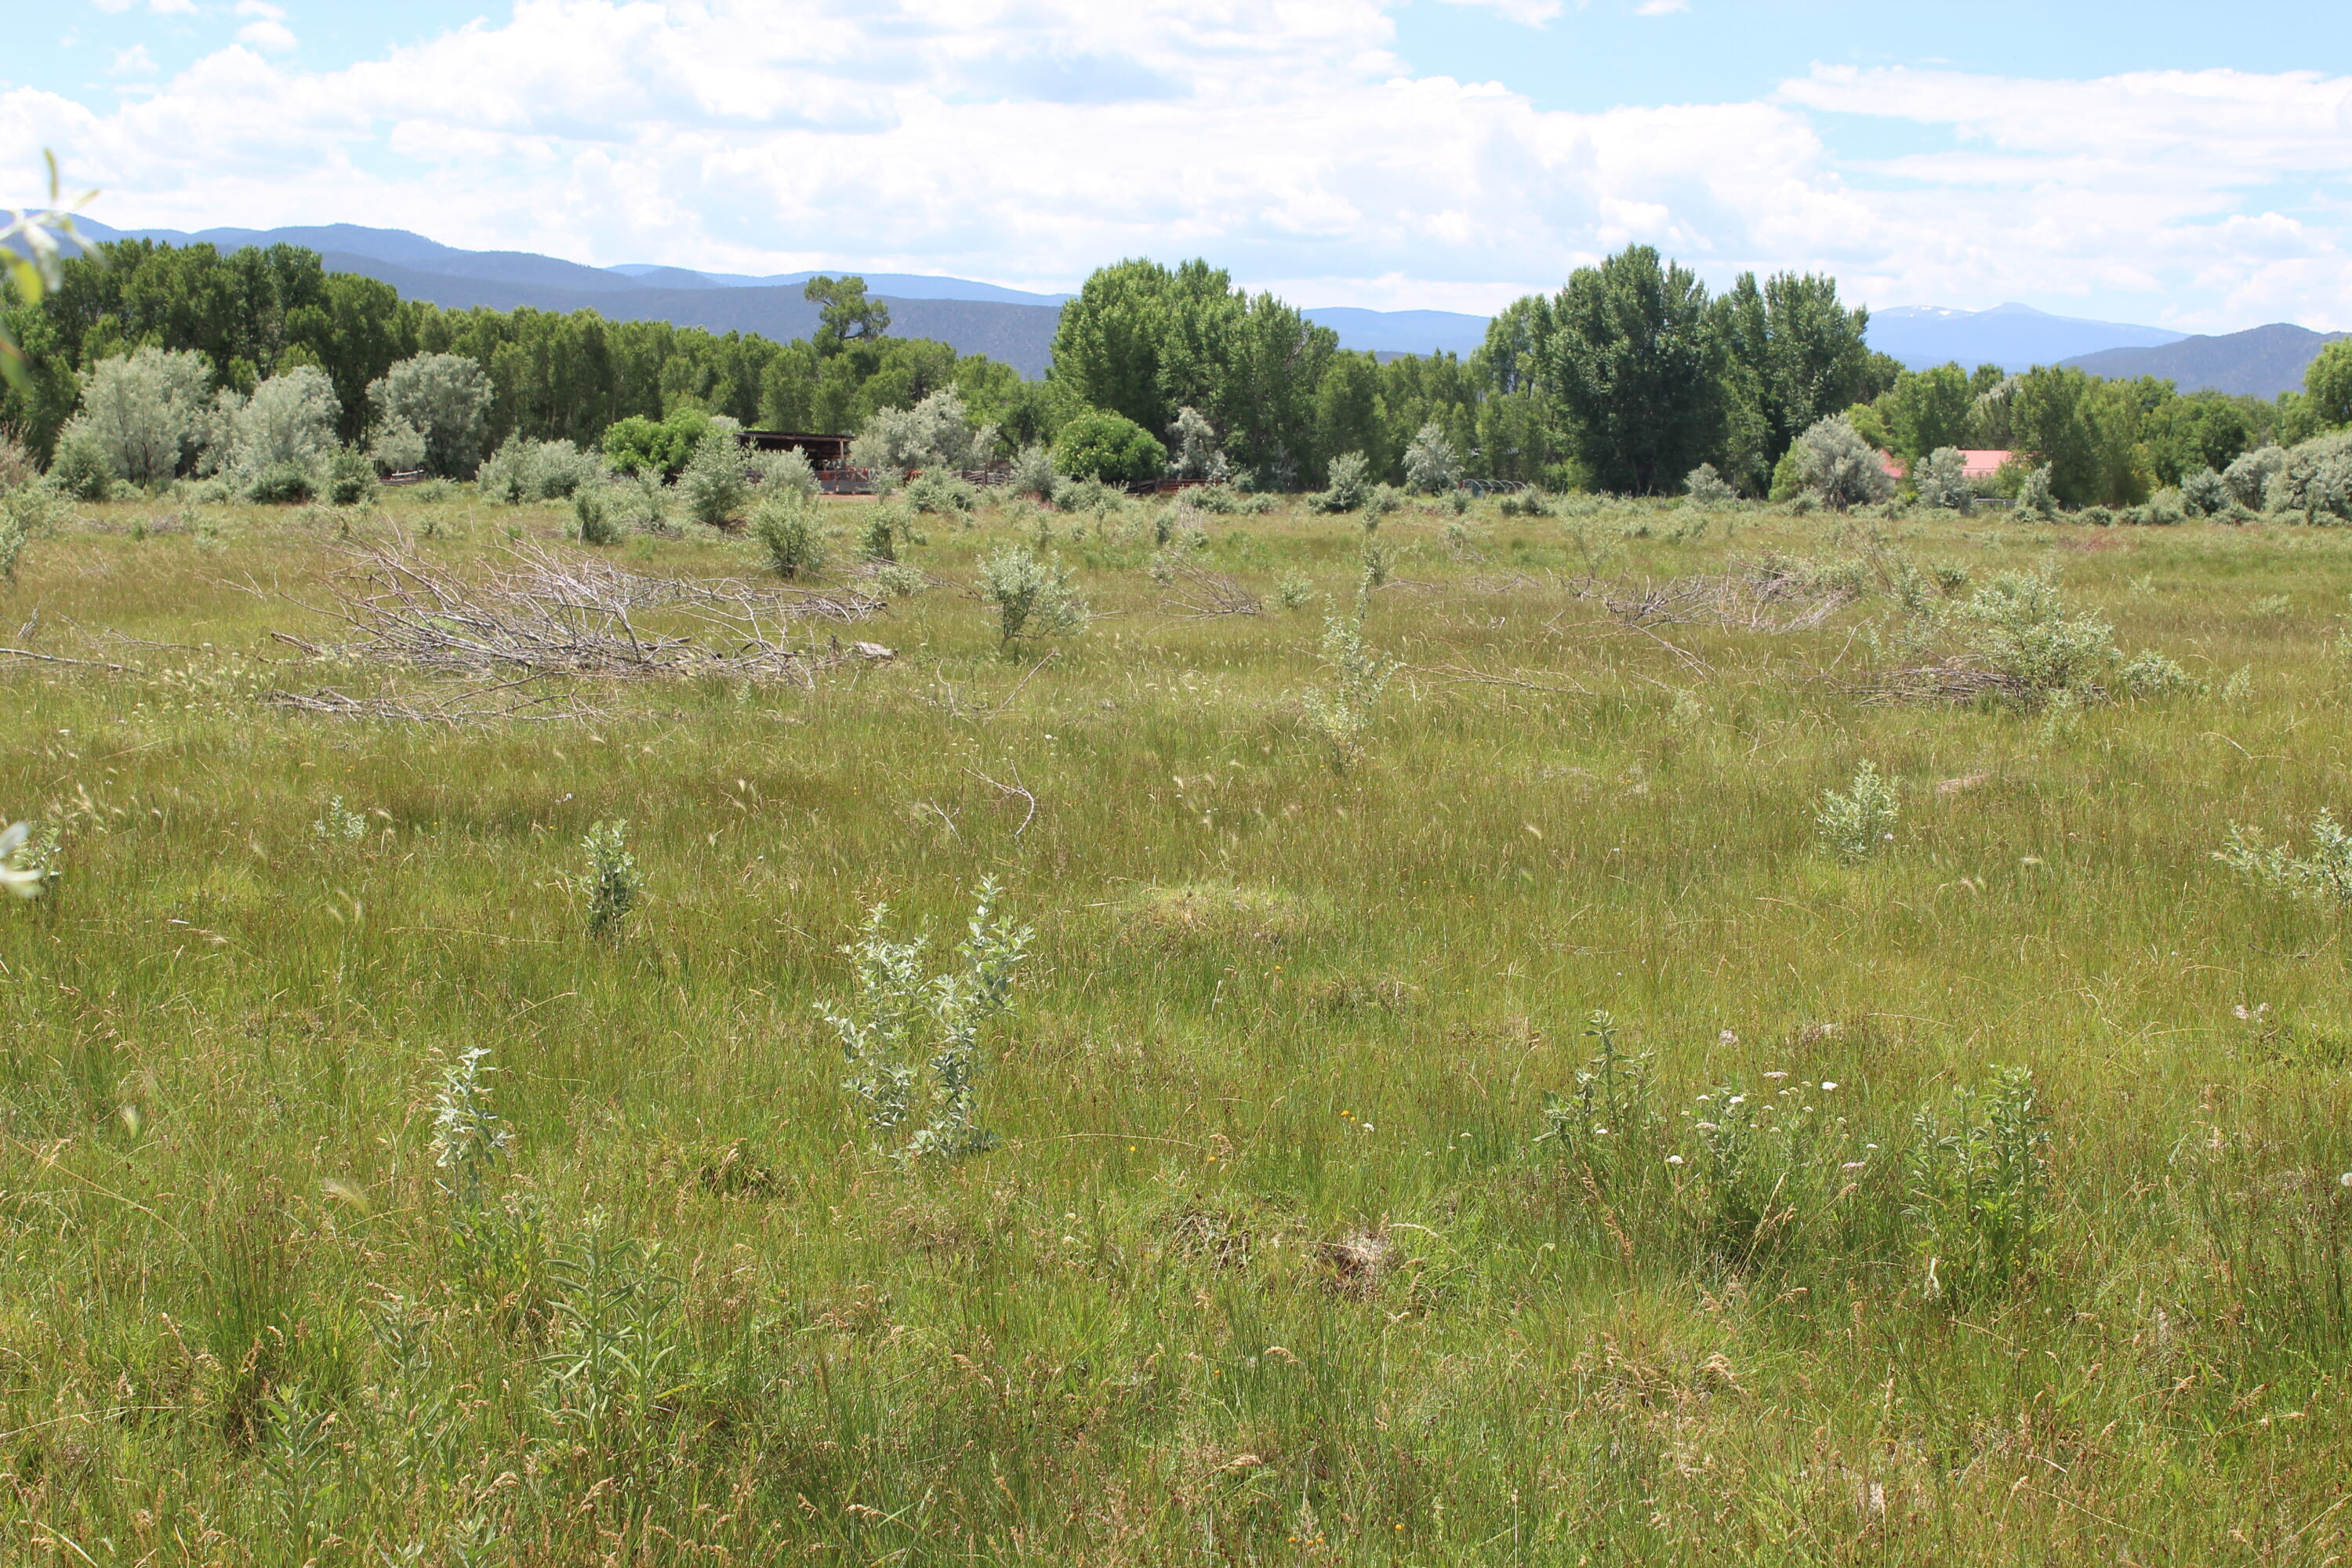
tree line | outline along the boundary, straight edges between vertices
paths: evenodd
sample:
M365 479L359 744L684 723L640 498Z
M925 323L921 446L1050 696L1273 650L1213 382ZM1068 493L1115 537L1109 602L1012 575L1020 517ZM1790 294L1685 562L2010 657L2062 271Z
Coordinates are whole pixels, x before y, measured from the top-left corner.
M12 304L5 318L26 359L26 385L0 387L0 422L46 458L99 363L146 347L203 354L217 388L247 396L262 383L307 365L323 373L338 399L341 438L362 443L380 413L366 395L394 365L422 355L460 355L479 364L491 390L478 460L512 437L594 446L610 426L633 416L658 420L682 408L698 409L753 427L855 431L879 408L907 406L947 388L1009 430L1040 435L1042 390L1011 367L932 341L887 336L887 312L855 280L824 280L824 326L811 339L782 343L756 335L529 310L450 309L401 297L388 283L325 269L317 252L287 245L223 253L206 243L177 247L139 240L110 243L65 263L59 284L36 305Z
M1129 450L1215 447L1237 479L1278 490L1323 485L1336 459L1360 454L1368 478L1402 482L1416 442L1442 436L1472 477L1638 494L1675 493L1702 464L1742 494L1787 493L1797 437L1825 417L1844 414L1863 438L1909 464L1948 446L2033 452L2059 502L2126 505L2264 444L2294 442L2352 421L2352 346L2332 346L2304 391L2273 401L2177 390L2162 380L2102 381L2074 369L1941 366L1915 373L1867 346L1868 315L1821 274L1743 275L1720 294L1650 247L1633 246L1498 312L1477 352L1386 357L1339 348L1337 335L1269 293L1249 294L1208 263L1127 260L1097 270L1062 311L1044 380L935 342L890 336L887 309L852 277L811 284L823 316L812 337L789 342L575 312L443 309L363 277L326 272L316 252L288 246L235 251L124 240L68 263L55 290L4 312L29 374L0 393L0 422L45 457L84 397L97 365L144 347L201 355L216 392L241 400L270 379L309 367L332 389L340 439L360 445L386 416L378 389L394 367L430 355L473 361L488 389L475 462L512 437L596 447L614 426L702 412L756 427L853 433L946 392L1009 454L1053 439L1076 420L1118 416Z

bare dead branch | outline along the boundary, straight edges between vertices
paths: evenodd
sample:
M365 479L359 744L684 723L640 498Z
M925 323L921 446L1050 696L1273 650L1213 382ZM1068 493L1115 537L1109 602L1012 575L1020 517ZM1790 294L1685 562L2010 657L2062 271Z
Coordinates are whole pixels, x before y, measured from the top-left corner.
M1013 836L1017 841L1034 819L1038 805L1033 794L1016 783L1009 785L1001 783L976 770L967 770L970 775L997 790L1004 799L1019 798L1026 804L1026 814L1022 824L1015 830Z
M100 660L82 659L46 654L11 647L0 647L0 655L41 663L99 668L119 673L143 674L147 672L131 667Z

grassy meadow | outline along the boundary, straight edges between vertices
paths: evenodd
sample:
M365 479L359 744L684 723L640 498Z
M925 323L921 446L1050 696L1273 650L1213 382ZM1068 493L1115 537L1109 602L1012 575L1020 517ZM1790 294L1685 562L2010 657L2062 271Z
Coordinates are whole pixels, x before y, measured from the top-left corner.
M4 608L7 667L0 811L57 830L61 872L46 898L0 908L0 1561L24 1564L1179 1563L2326 1564L2352 1551L2352 1007L2339 908L2265 887L2213 858L2239 822L2304 851L2323 808L2347 809L2352 532L2276 523L2111 529L1950 513L1559 501L1552 516L1410 505L1381 522L1362 642L1398 666L1351 756L1308 721L1328 616L1356 604L1366 534L1356 517L1185 514L1163 552L1167 503L922 517L872 618L793 623L814 652L871 640L895 658L831 662L808 684L709 676L517 687L550 707L453 724L285 710L268 692L433 695L462 679L311 654L354 544L388 540L465 579L530 546L655 575L775 582L752 542L698 531L588 552L560 505L502 509L464 490L357 510L96 505L27 548ZM1008 1013L987 1030L977 1121L1003 1142L966 1159L897 1161L863 1122L822 1004L846 1001L858 923L880 902L940 969L988 878L1034 939ZM1957 668L1920 630L2012 573L2033 573L2188 678L2146 697L1906 699L1889 671ZM971 586L987 551L1013 539L1058 553L1095 611L1084 634L1004 646ZM611 939L588 936L582 837L622 820L645 896ZM449 1076L470 1050L506 1142L462 1171L435 1163ZM1866 761L1894 787L1893 836L1840 856L1815 820ZM832 500L836 586L875 501Z

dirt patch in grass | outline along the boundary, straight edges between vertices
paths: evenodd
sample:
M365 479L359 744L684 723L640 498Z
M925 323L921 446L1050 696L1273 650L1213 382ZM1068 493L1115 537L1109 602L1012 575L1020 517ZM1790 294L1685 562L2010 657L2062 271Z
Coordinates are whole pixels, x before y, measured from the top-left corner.
M1223 942L1281 947L1328 931L1334 922L1334 912L1326 901L1268 886L1188 883L1171 886L1150 886L1134 891L1115 907L1121 929L1132 938L1173 943Z

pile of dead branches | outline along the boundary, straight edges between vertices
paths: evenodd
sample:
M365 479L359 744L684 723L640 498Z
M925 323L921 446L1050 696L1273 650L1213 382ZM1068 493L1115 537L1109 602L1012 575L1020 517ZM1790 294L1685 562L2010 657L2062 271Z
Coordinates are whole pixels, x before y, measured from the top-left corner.
M1171 590L1164 607L1172 615L1184 619L1208 619L1232 616L1255 616L1263 613L1260 600L1237 580L1228 574L1208 571L1171 552L1157 565L1157 573Z
M1733 573L1686 576L1635 585L1595 585L1591 592L1612 617L1637 630L1654 626L1713 622L1725 629L1784 634L1816 629L1839 609L1861 597L1852 587L1768 563Z
M1964 656L1956 656L1939 664L1883 670L1860 682L1832 682L1834 690L1872 702L1968 703L1990 693L2018 699L2030 695L2026 687L2012 679L1973 664Z
M351 637L331 645L278 636L316 657L447 675L616 679L705 676L808 684L816 668L869 655L866 643L845 654L792 646L784 635L791 621L815 618L848 624L880 611L882 601L859 595L777 589L734 580L687 581L646 576L525 546L509 552L513 564L476 580L461 579L391 544L355 547L352 568L332 580L333 600L313 611L350 627Z

